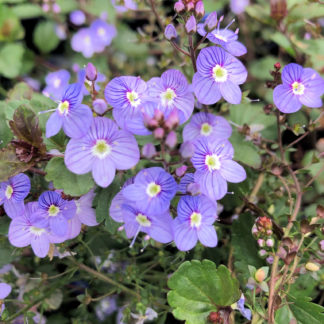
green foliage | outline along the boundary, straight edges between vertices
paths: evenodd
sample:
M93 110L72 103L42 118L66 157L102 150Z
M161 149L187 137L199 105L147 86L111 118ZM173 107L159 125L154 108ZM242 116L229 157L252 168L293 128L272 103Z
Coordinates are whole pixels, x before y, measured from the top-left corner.
M239 285L237 279L233 278L230 272L225 266L221 265L217 268L215 264L207 259L201 262L197 260L184 262L168 281L168 285L171 290L168 294L168 302L173 309L173 314L177 319L186 320L187 324L201 324L206 323L206 319L211 311L216 311L223 306L228 306L237 301L240 297Z
M77 175L69 171L66 167L64 163L64 159L60 157L53 157L48 163L45 169L46 173L47 173L45 179L53 182L55 188L63 190L65 194L73 196L80 196L87 193L94 185L91 173L86 174L82 175Z
M22 44L20 43L9 43L1 46L0 51L0 74L8 78L14 78L18 76L20 72L22 65L22 59L24 52L24 48Z
M0 4L0 41L12 41L16 40L21 39L24 37L24 30L20 22L20 21L13 11L7 6L2 4Z
M58 45L60 41L55 32L55 26L54 22L50 21L42 21L40 22L39 22L35 29L33 37L34 42L38 49L43 53L48 53L55 49Z

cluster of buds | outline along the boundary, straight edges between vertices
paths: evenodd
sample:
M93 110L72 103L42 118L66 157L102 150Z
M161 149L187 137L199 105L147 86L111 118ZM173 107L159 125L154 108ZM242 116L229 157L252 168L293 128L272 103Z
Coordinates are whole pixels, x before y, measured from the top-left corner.
M176 134L174 130L176 129L179 124L179 119L177 111L175 110L172 111L166 119L162 111L156 110L153 117L150 116L144 113L144 123L147 128L151 131L156 139L161 141L165 140L166 145L171 149L175 147L177 143L177 138Z
M274 89L275 87L281 83L281 74L280 70L281 68L281 64L278 62L274 64L274 70L271 70L270 73L273 78L273 81L267 81L266 84L267 87L270 88Z
M43 0L42 8L43 12L47 13L48 12L52 12L57 14L61 12L61 7L57 4L55 0Z

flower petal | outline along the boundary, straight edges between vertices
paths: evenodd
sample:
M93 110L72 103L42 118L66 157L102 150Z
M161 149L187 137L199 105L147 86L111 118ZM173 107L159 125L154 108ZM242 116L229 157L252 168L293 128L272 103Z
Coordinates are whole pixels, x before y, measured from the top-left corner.
M16 247L24 247L29 246L32 238L32 236L29 230L29 227L27 219L23 216L24 217L18 217L14 219L11 223L9 227L8 237L11 245L15 246Z
M221 99L221 94L217 84L211 76L211 75L207 77L205 76L200 75L199 73L195 73L192 81L192 85L194 89L195 94L199 102L203 104L209 105L213 104L217 102Z
M172 219L169 213L165 215L158 216L152 219L152 223L148 231L148 234L155 240L161 243L168 243L172 241L173 239L173 230L171 226L172 222Z
M229 80L225 82L219 84L220 91L222 95L226 101L232 104L239 104L241 101L242 97L242 93L240 87L236 84L233 83L233 82Z
M198 238L201 243L205 246L209 247L213 247L217 246L218 240L216 231L213 225L202 225L197 231Z
M51 137L55 135L59 132L61 128L63 123L62 119L64 118L62 117L61 117L57 111L55 111L49 118L47 121L46 126L46 136L47 138Z
M222 160L221 163L221 167L219 171L220 173L228 182L237 183L244 181L246 178L246 173L244 169L241 165L236 162L232 160Z
M197 238L197 233L195 229L191 228L188 222L184 222L182 223L176 218L174 221L174 241L178 249L182 251L187 251L193 248L197 243L198 237Z
M68 223L68 230L67 235L69 239L73 239L79 235L81 231L81 223L78 217L76 215L75 217L69 220Z
M31 246L36 256L43 258L47 256L49 250L50 244L49 240L46 234L43 234L39 236L33 236L32 240L31 241Z
M279 110L284 113L293 113L299 110L302 106L302 105L297 95L294 95L289 85L281 84L283 85L279 85L274 89L273 96L274 103Z
M25 202L21 201L16 202L10 199L11 200L6 200L4 203L4 208L7 215L12 219L13 219L20 216L24 213L25 208L24 203Z
M241 56L247 53L247 49L246 48L243 44L238 41L233 41L226 44L225 49L233 55L236 56Z
M303 71L303 70L302 66L299 65L294 63L290 63L283 68L281 77L283 83L289 85L296 81L300 81Z
M12 289L10 285L6 283L0 283L0 299L4 299L10 294Z
M114 163L109 159L107 158L105 159L96 159L93 166L92 173L94 179L97 184L102 187L108 187L112 182L115 176L116 171Z
M68 228L68 221L63 217L65 216L62 215L58 216L50 217L49 220L50 228L54 235L60 236L64 236L67 234Z

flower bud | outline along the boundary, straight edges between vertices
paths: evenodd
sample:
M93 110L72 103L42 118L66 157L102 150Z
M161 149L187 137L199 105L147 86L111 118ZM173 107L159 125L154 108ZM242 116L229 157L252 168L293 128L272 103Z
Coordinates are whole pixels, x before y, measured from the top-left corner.
M277 61L274 65L274 67L276 70L280 70L281 68L281 64L278 62Z
M266 245L269 247L273 247L274 245L274 240L271 238L270 238L266 240Z
M266 273L265 273L264 269L261 268L257 270L255 274L255 280L259 283L263 282L266 277Z
M104 114L107 109L107 105L104 99L97 99L93 101L93 108L96 113L100 115Z
M86 67L86 76L87 80L91 81L95 81L97 78L97 71L94 65L90 62L89 62Z
M172 131L167 135L166 140L166 142L165 142L167 146L171 149L175 147L177 143L177 136L175 132L173 131Z
M195 17L192 15L188 20L185 26L186 32L189 34L194 34L197 30L197 25Z
M53 12L57 14L61 12L61 7L56 3L55 2L52 6L52 8Z
M175 129L178 126L179 122L178 111L175 109L174 108L168 117L165 123L165 127L169 130Z
M149 130L153 130L158 127L158 123L155 119L148 115L149 114L144 113L143 116L144 124Z
M261 249L261 251L260 249L258 253L259 255L259 256L263 258L264 257L267 255L267 251L263 249Z
M142 154L145 158L150 159L155 155L156 155L156 150L155 146L151 143L148 143L144 145L142 149Z
M83 11L79 10L76 10L71 12L69 17L71 22L75 25L78 26L83 25L85 23L86 19L86 17Z
M197 19L200 20L205 14L205 10L204 6L203 1L199 1L196 3L195 10L195 14Z
M194 146L191 141L186 141L181 144L180 151L182 157L186 159L187 158L191 158L194 153Z
M270 0L271 14L271 18L272 18L278 21L282 20L287 14L287 1L285 0Z
M311 262L307 262L305 266L305 267L308 271L315 272L319 270L320 268L318 264Z
M171 39L177 38L178 35L176 30L173 24L168 24L165 29L165 30L164 34L166 39L169 40L173 40Z
M320 250L323 251L324 251L324 240L321 240L319 243Z
M274 260L273 256L270 256L266 258L266 262L269 264L272 264Z
M187 192L194 196L195 195L201 194L200 193L200 185L197 183L192 183L188 184L187 188Z
M185 7L182 1L177 1L174 6L174 10L179 14L180 14L184 13L185 9Z
M187 3L186 8L188 12L192 11L190 12L194 11L195 6L192 0L191 2Z
M175 172L178 177L180 177L184 175L187 170L187 166L185 165L180 166L182 167L177 168Z
M155 138L160 140L163 139L165 133L163 129L164 128L159 127L155 129L153 133Z
M262 239L258 239L257 242L259 246L260 247L264 247L265 243L266 242Z
M154 111L154 118L158 123L162 121L164 119L164 115L162 111L157 109L157 110Z
M206 19L205 24L205 29L208 33L209 32L215 29L217 25L217 12L215 11L213 12L211 12Z

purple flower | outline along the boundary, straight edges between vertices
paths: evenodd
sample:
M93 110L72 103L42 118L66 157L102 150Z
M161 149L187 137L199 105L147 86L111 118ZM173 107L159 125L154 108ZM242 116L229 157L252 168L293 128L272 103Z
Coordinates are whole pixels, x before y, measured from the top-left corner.
M45 257L48 253L50 245L50 243L60 243L65 239L54 235L49 232L49 228L48 219L44 218L40 212L37 202L30 202L25 207L25 212L20 216L13 219L9 227L8 237L11 244L16 247L25 247L31 245L35 255L41 258Z
M113 38L116 37L117 33L115 26L108 24L105 22L99 19L97 19L92 23L90 27L93 37L93 42L95 46L95 53L99 53L104 51L105 47L110 45Z
M195 183L194 176L194 174L192 173L186 173L180 181L180 182L178 186L178 191L184 194L190 193L192 195L196 195L201 193L200 191L200 187L198 183Z
M246 173L243 167L236 162L232 160L234 151L232 145L227 140L211 141L205 138L201 138L195 142L195 152L191 160L196 170L194 176L195 182L200 185L201 192L213 200L218 200L224 197L227 192L227 181L235 183L242 182L246 177Z
M92 208L92 202L94 198L94 190L92 189L86 194L82 196L77 200L75 202L77 208L76 213L76 215L79 219L81 223L86 225L89 226L94 226L98 225L96 218L95 209Z
M70 73L66 70L59 70L59 71L48 73L45 79L46 85L46 86L43 91L43 94L48 96L54 99L54 100L58 100L61 99L69 83L70 77Z
M173 239L173 235L171 226L172 220L169 211L165 211L161 213L157 211L150 212L146 211L142 208L138 208L138 206L135 202L131 202L126 200L122 205L123 220L125 224L126 237L130 238L134 237L134 242L139 232L143 232L147 234L151 237L156 241L162 243L170 243Z
M194 108L194 97L192 93L191 88L188 83L185 76L181 72L177 70L172 70L167 71L162 74L160 78L153 78L148 82L149 94L152 99L157 102L160 110L165 111L168 115L174 108L178 111L180 122L181 124L188 120L192 113Z
M230 3L230 8L233 13L237 15L239 15L243 13L246 7L247 6L248 6L250 1L248 0L231 0Z
M76 10L71 12L69 17L71 22L75 25L79 26L85 23L86 19L86 17L83 11L79 10Z
M95 311L96 315L101 322L103 322L106 318L117 310L116 296L108 296L103 299L102 298L96 307L95 306Z
M146 82L139 77L129 76L123 76L112 79L105 88L105 96L106 100L113 108L113 116L116 121L118 126L135 134L142 135L137 132L138 127L143 127L142 115L141 110L146 100L147 96L146 97L147 87Z
M171 201L175 194L177 189L177 185L173 177L168 173L159 167L153 167L151 168L145 169L139 172L135 178L134 183L128 186L123 189L123 194L125 198L136 203L138 208L151 213L161 213L168 210Z
M92 29L88 28L81 28L78 32L74 34L71 40L71 46L74 51L82 53L84 57L89 58L93 56L93 55L96 51L95 36Z
M86 134L92 122L92 113L89 107L85 105L81 104L83 98L81 91L81 85L78 83L69 85L62 97L58 107L48 120L46 126L46 137L50 137L55 135L59 132L62 127L66 135L72 138L79 138Z
M105 113L107 109L107 104L104 99L99 99L101 98L94 100L93 103L93 108L94 110L97 114L101 114L100 115Z
M245 300L244 296L242 293L241 297L237 303L237 308L240 312L246 319L250 321L252 316L251 310L248 308L244 308L244 304Z
M139 160L140 155L138 146L134 137L129 133L118 129L117 125L111 120L105 117L95 117L88 133L80 139L71 139L66 147L65 158L65 164L69 170L77 174L84 174L92 171L93 178L99 186L106 187L110 185L114 178L116 169L121 170L126 170L131 168L136 165Z
M184 251L190 250L196 245L198 240L205 246L210 247L215 247L218 241L216 232L213 224L217 217L217 205L204 196L185 196L180 198L177 209L177 216L174 220L174 240L176 245L179 250Z
M0 205L4 205L5 212L10 218L14 218L18 216L24 212L24 200L29 193L31 185L30 184L30 180L28 176L22 173L12 177L7 181L0 183Z
M238 104L241 102L242 94L239 85L240 84L244 83L247 77L247 72L243 64L237 59L221 48L212 46L202 49L198 56L197 63L197 68L198 72L193 76L193 86L197 99L203 104L210 105L215 103L223 97L227 101L232 104Z
M48 221L49 225L49 229L56 235L61 237L66 235L68 230L68 220L72 219L75 216L77 208L74 201L70 201L63 199L59 193L51 191L48 191L41 194L38 200L39 215Z
M292 113L297 111L304 105L313 108L318 108L322 106L322 102L321 97L324 92L324 79L314 70L310 68L304 68L296 63L291 63L284 67L282 74L282 80L283 84L279 85L274 89L273 96L274 103L281 112L286 113Z
M204 137L213 140L222 139L226 139L230 137L232 132L232 129L229 123L222 117L218 116L205 112L201 112L193 115L190 122L184 127L183 134L183 141L195 141L196 139Z
M11 286L5 283L0 283L0 300L4 300L11 292L12 289ZM5 306L3 302L2 301L0 308L0 318L5 308Z
M111 1L117 12L121 13L125 12L129 10L136 10L137 8L137 3L133 0L122 0L124 1L118 0L111 0Z
M230 25L235 21L233 19L230 24L223 29L220 29L220 24L222 20L221 18L217 23L217 28L210 31L208 35L205 26L206 28L206 22L198 25L198 33L202 36L207 36L207 39L213 43L219 45L231 54L235 56L241 56L247 53L247 50L245 46L237 40L238 38L238 29L234 32L228 29Z
M176 30L173 24L168 24L165 29L164 33L165 37L167 40L171 40L175 38L177 38L178 35Z
M195 150L193 143L190 141L184 141L181 145L180 149L180 153L181 155L184 159L191 158L194 153L194 148Z
M152 143L149 143L145 144L142 148L142 154L145 158L150 159L154 156L155 156L157 152L156 153L156 149L155 147Z

